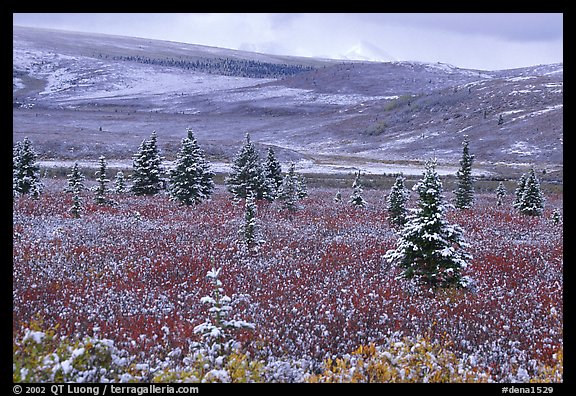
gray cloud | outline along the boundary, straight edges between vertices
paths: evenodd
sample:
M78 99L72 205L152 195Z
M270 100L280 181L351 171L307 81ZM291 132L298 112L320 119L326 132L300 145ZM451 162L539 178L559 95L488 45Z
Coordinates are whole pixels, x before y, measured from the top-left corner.
M482 69L503 69L563 61L563 14L557 14L383 14L341 13L267 14L247 14L208 13L204 14L14 14L14 24L152 38L276 54L340 58L358 55L359 59L372 58L451 63L455 66Z

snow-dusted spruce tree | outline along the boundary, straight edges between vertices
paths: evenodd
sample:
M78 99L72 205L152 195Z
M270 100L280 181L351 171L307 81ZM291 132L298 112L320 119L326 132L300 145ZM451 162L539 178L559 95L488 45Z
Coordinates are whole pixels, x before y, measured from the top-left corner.
M507 192L505 187L502 181L500 181L498 186L495 191L497 200L497 206L502 206L503 204L504 197L505 197Z
M385 254L385 258L391 263L399 266L402 270L401 278L413 280L417 284L429 286L433 288L454 286L459 287L465 287L469 285L470 279L462 275L472 257L463 250L470 246L463 240L463 232L459 226L449 224L445 218L445 207L442 194L442 184L435 169L436 161L431 160L426 162L426 169L422 180L413 187L419 193L419 201L418 206L408 218L407 222L400 233L396 249L390 250Z
M337 192L334 197L333 200L336 203L338 203L342 201L342 195L340 191L337 191Z
M513 207L517 209L519 209L524 191L527 179L527 174L522 174L517 183L517 187L515 190L515 198L513 203Z
M560 211L558 209L554 209L553 213L552 214L552 221L554 225L556 225L560 224L562 220Z
M545 200L540 188L540 183L533 168L529 172L526 180L521 198L517 208L522 214L533 216L540 216L543 212Z
M123 172L122 171L118 171L115 176L114 183L114 191L119 194L127 192L129 190L126 184L126 180Z
M274 151L270 146L267 151L267 156L263 168L264 174L269 186L268 186L271 197L276 198L278 192L281 186L283 180L282 173L281 165L276 157Z
M79 169L78 163L75 162L69 174L67 174L67 187L65 188L65 192L72 193L76 191L82 191L85 189L84 182L85 178Z
M259 231L257 221L257 208L255 194L249 190L245 202L245 209L243 222L238 232L239 237L238 241L249 250L256 248L263 243Z
M25 137L22 142L17 142L13 147L13 195L21 195L30 194L33 198L38 198L43 189L43 185L40 181L40 167L36 162L37 156L28 137Z
M280 188L277 196L277 200L281 202L282 208L291 211L296 211L298 208L297 203L299 199L298 188L299 183L298 176L295 171L295 163L290 163L288 171L284 177Z
M360 171L358 171L352 186L353 190L353 192L349 199L348 203L355 207L362 207L362 208L366 206L366 201L363 199L362 194L363 191L360 178Z
M407 213L406 204L409 196L409 192L406 189L403 175L398 175L387 199L387 209L389 216L389 222L394 227L402 227L406 223Z
M187 138L182 139L182 146L180 151L177 156L175 168L170 171L169 178L170 183L169 187L169 191L171 198L186 205L198 204L204 200L209 198L214 188L214 184L213 180L214 174L211 170L203 151L198 144L191 129L187 129Z
M109 204L113 202L104 196L107 190L106 185L110 180L106 178L106 161L104 156L99 156L99 169L96 173L97 179L96 178L97 184L95 191L95 202L100 205Z
M69 211L74 218L79 218L82 210L82 198L80 194L86 188L83 183L85 178L83 174L80 171L76 161L71 170L71 173L67 175L68 179L68 185L65 191L73 194L72 197L72 205Z
M145 139L141 144L133 157L133 172L132 179L133 183L131 189L136 195L156 195L162 188L162 182L161 175L163 171L162 166L162 161L157 144L157 133L154 131L149 139Z
M272 200L272 198L270 194L267 181L255 146L250 139L248 132L245 137L245 143L235 158L232 167L230 175L226 178L225 183L229 192L232 193L235 200L245 199L247 195L247 191L250 190L254 192L257 200L264 199Z
M297 186L296 184L297 190L297 196L299 200L306 198L308 195L308 191L307 187L306 178L301 174L297 174Z
M474 156L469 153L469 141L467 137L463 140L463 153L460 162L460 168L457 172L456 175L458 179L458 186L454 193L455 195L454 205L460 209L466 209L471 207L473 202L474 194L472 171L472 167Z
M206 274L212 283L213 287L211 296L205 296L200 299L201 303L208 305L208 318L201 324L194 328L194 333L201 335L201 342L192 345L196 359L202 359L206 362L208 371L205 378L211 380L218 380L222 382L229 382L230 378L228 372L224 369L228 356L238 348L238 344L233 337L232 331L238 329L247 329L254 330L255 324L240 320L232 319L233 302L231 298L224 294L222 283L218 278L220 274L221 268L213 268Z

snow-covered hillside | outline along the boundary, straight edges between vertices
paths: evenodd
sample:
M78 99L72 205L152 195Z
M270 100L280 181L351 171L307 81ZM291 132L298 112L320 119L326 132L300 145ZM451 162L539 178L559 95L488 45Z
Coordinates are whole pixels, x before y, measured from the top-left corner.
M468 134L477 165L501 162L561 166L563 147L563 64L543 65L513 70L489 71L462 69L452 65L415 62L349 62L268 55L178 43L123 37L15 27L13 38L13 137L15 141L29 135L44 159L93 159L102 154L120 160L130 158L140 141L156 129L161 146L168 157L173 155L187 127L191 127L211 158L226 162L235 154L246 131L262 146L275 146L285 160L305 160L314 162L319 154L334 156L338 165L355 166L357 161L421 161L433 155L457 166L463 136ZM285 68L292 74L273 78L254 78L241 69L220 73L220 65L238 64ZM196 62L216 62L217 67L210 69L195 68ZM359 50L375 49L360 45Z

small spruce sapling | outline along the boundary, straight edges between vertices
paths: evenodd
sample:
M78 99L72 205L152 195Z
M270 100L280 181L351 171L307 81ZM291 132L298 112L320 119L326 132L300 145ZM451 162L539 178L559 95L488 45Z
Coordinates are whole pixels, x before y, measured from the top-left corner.
M112 201L106 198L105 194L107 190L106 185L110 180L106 178L106 161L104 156L99 156L99 169L96 173L97 179L97 185L95 189L95 196L94 198L96 203L100 205L112 204Z
M504 198L505 198L507 192L505 187L502 181L500 181L497 188L496 189L496 193L497 203L496 201L497 206L502 206L504 202Z
M208 311L208 316L204 322L194 328L194 333L201 335L201 342L191 345L197 358L204 359L209 369L206 378L214 377L218 379L227 360L231 353L239 346L237 341L233 337L233 331L240 329L254 330L256 325L242 320L232 319L232 312L234 303L230 297L225 294L219 277L221 268L213 268L206 274L212 284L212 292L210 296L205 296L200 299L201 303L209 306ZM225 381L227 378L219 378Z
M349 199L348 203L355 207L364 208L367 204L362 195L363 191L360 176L360 171L358 171L352 186L353 192Z
M82 211L83 210L81 193L85 188L83 182L85 178L83 174L80 171L76 161L69 175L68 173L68 186L65 191L73 194L72 197L72 205L69 211L71 215L75 218L79 218Z

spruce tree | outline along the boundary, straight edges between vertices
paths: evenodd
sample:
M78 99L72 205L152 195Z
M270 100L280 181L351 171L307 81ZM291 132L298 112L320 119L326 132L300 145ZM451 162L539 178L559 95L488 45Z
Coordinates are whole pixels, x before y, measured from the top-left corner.
M282 171L280 163L276 157L273 149L270 146L267 151L267 156L264 165L263 169L265 177L268 182L270 194L272 197L276 198L278 192L281 186L283 179L282 175Z
M529 172L525 183L520 202L517 206L518 210L523 214L533 216L540 216L543 212L545 200L540 188L540 183L533 168Z
M396 249L390 250L385 254L385 258L391 263L399 266L402 270L401 278L414 280L417 284L429 286L433 288L454 286L463 287L469 285L470 280L461 273L466 269L472 257L463 250L469 246L463 239L463 233L460 227L456 225L450 225L445 218L445 208L442 195L442 184L435 169L437 163L433 160L426 163L426 169L422 180L413 187L419 194L419 205L409 217L399 236Z
M206 365L202 368L206 370L205 378L209 379L213 378L225 381L230 381L227 371L222 371L226 364L230 354L234 352L236 341L233 336L234 330L239 329L253 330L256 326L252 323L239 319L233 319L232 314L234 302L231 298L224 293L222 283L219 279L221 268L212 268L207 275L212 284L212 292L210 296L205 296L200 299L200 302L209 306L208 311L208 316L204 322L194 328L193 333L201 335L201 342L191 344L192 348L196 356L199 356L206 361ZM223 375L227 377L222 378Z
M229 176L225 181L228 191L232 193L235 199L246 199L248 190L253 192L257 200L264 199L272 200L266 178L255 146L251 141L248 132L245 137L245 143L237 155L233 163L231 172Z
M455 192L455 206L460 209L466 209L471 207L473 202L473 193L474 195L472 172L472 167L474 156L469 153L469 141L466 137L463 143L463 153L460 162L460 168L457 172L458 186Z
M128 191L124 174L122 171L118 171L115 176L114 183L114 191L117 193L124 193Z
M336 203L338 203L342 201L342 195L340 191L337 191L337 192L334 197L333 200Z
M84 181L84 175L80 171L76 161L72 168L71 173L67 175L68 177L68 187L64 190L67 192L72 193L72 205L69 211L74 218L79 218L82 210L82 201L81 192L85 190Z
M409 194L406 189L403 175L398 175L387 199L387 209L389 216L389 221L393 227L402 227L406 222L407 211L406 204Z
M161 177L162 171L162 161L157 144L157 133L154 131L149 139L145 139L141 144L133 157L133 174L132 178L133 182L131 189L136 195L156 195L162 188L162 181Z
M496 190L497 206L502 206L503 204L504 197L506 196L506 189L502 181L500 181L498 186Z
M290 211L296 211L298 207L297 203L299 199L299 191L298 184L299 186L298 176L295 171L295 164L291 163L289 167L288 171L284 177L280 188L278 192L277 200L281 202L282 208L286 209Z
M100 205L108 204L112 202L105 197L106 189L106 185L110 180L106 178L106 162L104 156L99 156L99 169L96 173L97 179L96 178L97 184L95 192L95 202Z
M558 209L554 209L553 213L552 214L552 221L554 225L556 225L560 224L562 220L560 211Z
M349 199L348 203L355 207L362 207L362 208L366 206L366 201L363 199L362 194L363 191L361 183L360 175L360 171L359 170L352 185L353 191L353 192Z
M84 175L80 172L79 167L77 162L75 162L71 170L71 173L67 174L67 187L65 188L65 192L72 193L77 192L75 191L82 192L85 188L84 183L83 183L85 179Z
M308 196L308 191L307 187L306 178L301 174L297 174L297 195L298 199L302 200Z
M37 156L28 137L25 137L22 142L17 142L13 148L13 195L21 195L30 194L33 198L38 198L43 189L43 185L40 181L40 167L36 162Z
M244 219L239 231L239 241L249 250L257 247L263 242L260 238L257 222L257 208L255 194L249 190L245 203Z
M513 203L513 207L517 209L519 209L526 184L527 178L527 174L522 174L517 183L517 187L515 191L515 198Z
M188 129L188 136L182 140L182 146L177 158L175 167L170 173L170 185L169 190L171 198L187 205L197 204L210 197L215 185L213 181L214 174L210 169L210 164L206 161L203 150L199 146L195 138L191 129Z

